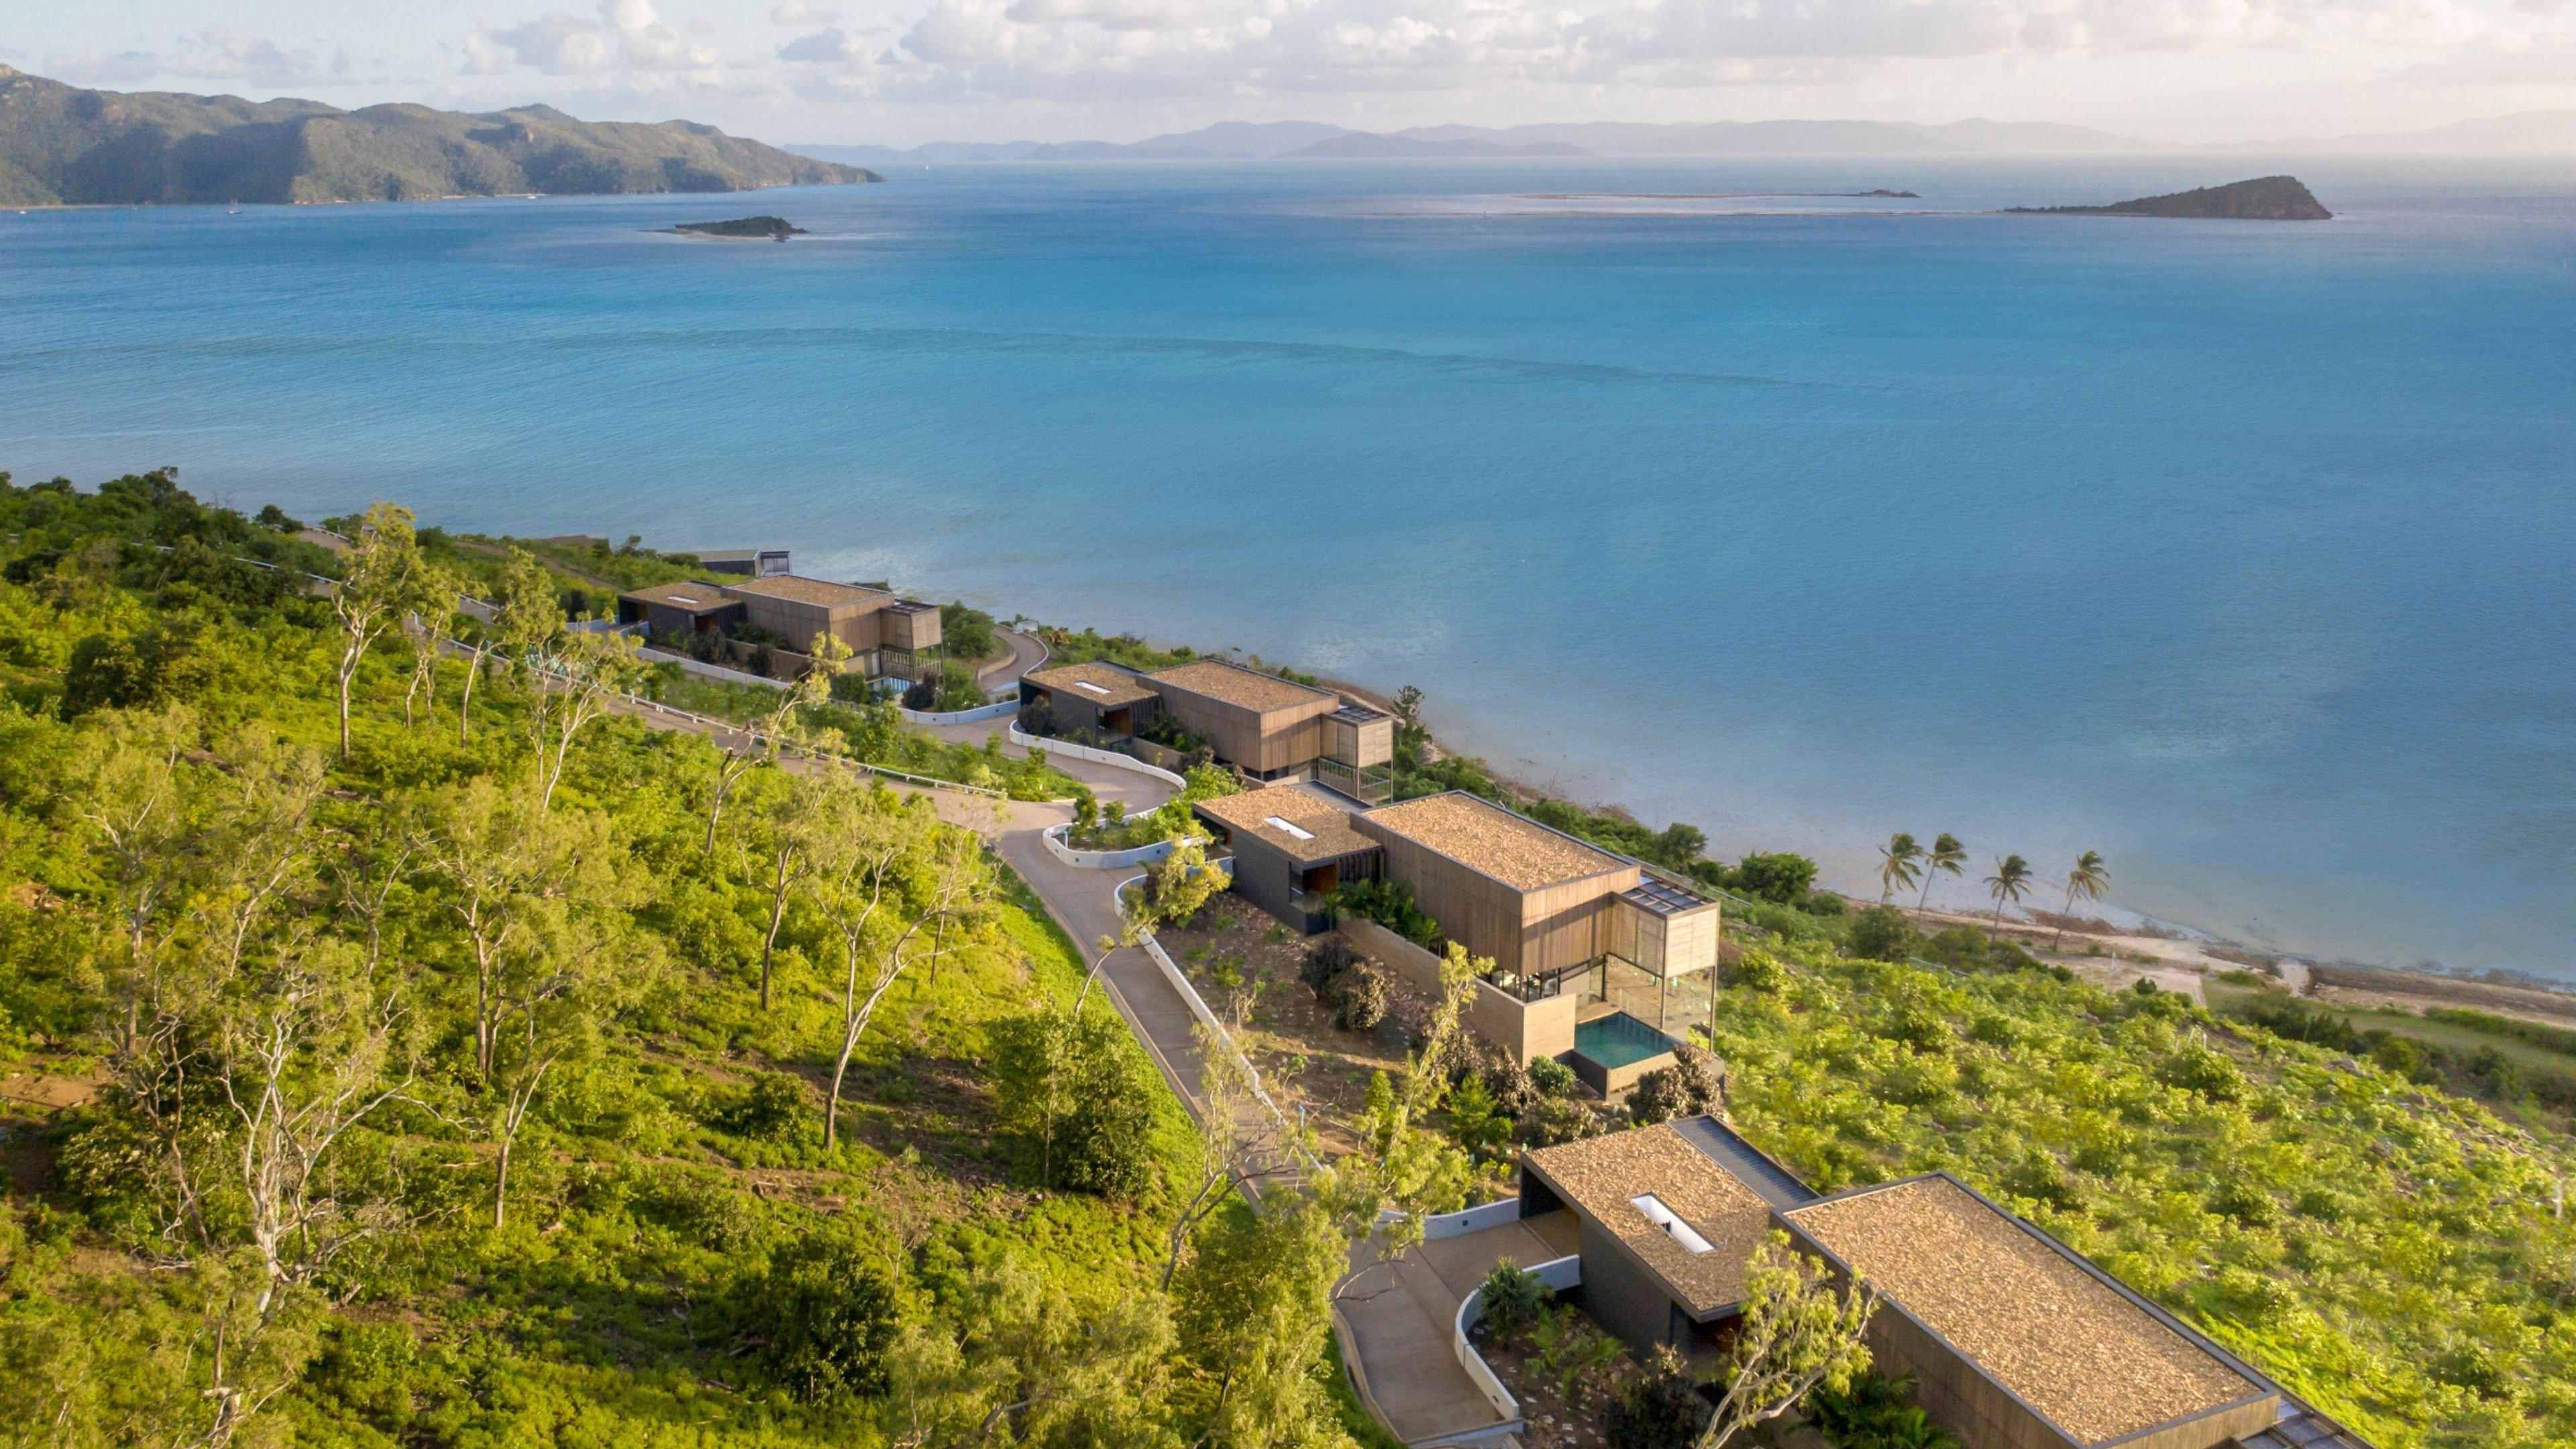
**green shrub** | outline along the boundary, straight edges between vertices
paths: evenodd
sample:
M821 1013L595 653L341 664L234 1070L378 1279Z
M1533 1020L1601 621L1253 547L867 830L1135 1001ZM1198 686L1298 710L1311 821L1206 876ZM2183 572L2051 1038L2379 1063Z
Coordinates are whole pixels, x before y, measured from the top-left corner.
M1779 905L1796 906L1807 898L1817 874L1817 865L1813 860L1787 851L1747 854L1730 874L1728 885L1744 894Z
M895 1293L883 1273L883 1254L866 1250L853 1230L835 1226L820 1229L775 1255L745 1315L766 1337L766 1362L773 1377L809 1404L880 1392L886 1383L887 1357L898 1331Z
M2192 1042L2168 1057L2158 1071L2159 1079L2170 1086L2197 1093L2213 1101L2230 1102L2241 1100L2248 1089L2243 1073L2226 1055L2200 1042Z
M1498 1261L1481 1285L1482 1299L1478 1327L1498 1339L1533 1326L1554 1299L1554 1292L1534 1274L1519 1268L1508 1256Z
M1607 1449L1691 1449L1712 1414L1711 1406L1699 1395L1695 1381L1669 1348L1660 1348L1644 1374L1631 1381L1623 1393L1609 1404L1601 1420Z
M1704 1051L1686 1046L1676 1051L1674 1063L1644 1074L1637 1081L1626 1104L1631 1121L1643 1125L1708 1114L1722 1104L1722 1086L1716 1058Z
M1920 939L1900 909L1882 904L1859 912L1851 920L1849 939L1853 955L1894 962L1906 960Z
M1555 1098L1571 1098L1580 1091L1580 1079L1568 1065L1549 1057L1534 1057L1527 1063L1527 1073L1543 1095Z

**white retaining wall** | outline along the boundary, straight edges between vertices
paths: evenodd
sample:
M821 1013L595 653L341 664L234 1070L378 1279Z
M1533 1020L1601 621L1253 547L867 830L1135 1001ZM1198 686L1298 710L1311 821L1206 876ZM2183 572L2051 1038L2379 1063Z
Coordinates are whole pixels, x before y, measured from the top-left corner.
M908 722L919 725L950 725L972 723L1003 718L1017 713L1016 694L1013 699L966 710L941 712L925 712L898 707L902 718Z
M1522 1416L1516 1397L1505 1387L1475 1349L1468 1332L1481 1316L1483 1291L1480 1285L1463 1299L1453 1321L1453 1353L1463 1369L1503 1420L1517 1423ZM1581 1260L1577 1254L1547 1261L1527 1270L1554 1291L1565 1292L1581 1284ZM1481 1207L1468 1213L1485 1211Z
M1162 860L1172 852L1178 842L1166 840L1117 851L1088 851L1071 848L1067 843L1070 825L1056 825L1041 833L1047 849L1058 859L1069 865L1090 869L1110 869L1135 866Z
M1049 738L1029 735L1014 723L1009 727L1008 740L1023 747L1044 749L1051 758L1058 755L1122 768L1164 781L1179 790L1188 783L1178 774L1146 763L1124 754Z
M1460 1211L1428 1216L1423 1220L1425 1240L1435 1240L1458 1236L1500 1226L1519 1219L1520 1198L1515 1196Z
M669 662L678 664L685 672L725 683L757 686L781 690L788 688L787 682L703 662L687 656L647 647L638 647L636 657L653 662Z

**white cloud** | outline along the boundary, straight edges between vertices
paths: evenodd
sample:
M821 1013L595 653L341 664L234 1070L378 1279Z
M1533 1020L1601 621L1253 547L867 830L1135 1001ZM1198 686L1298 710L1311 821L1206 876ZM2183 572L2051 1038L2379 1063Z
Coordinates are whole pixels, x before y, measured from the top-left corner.
M838 23L841 18L841 11L807 3L807 0L782 0L769 10L769 20L774 25L786 27L813 25L829 26Z
M827 28L778 47L776 54L779 59L794 64L840 64L866 61L867 53L863 42L837 28Z
M176 41L165 51L134 49L112 52L86 52L49 58L48 69L60 78L97 86L130 85L157 79L241 84L255 89L324 85L351 79L361 63L343 47L325 56L307 48L290 49L264 38L238 34L222 27L211 27Z
M557 76L598 76L620 71L675 72L714 67L721 59L714 49L689 43L660 19L650 0L601 0L597 19L550 11L531 21L505 29L483 28L467 37L468 72L494 75L514 67Z

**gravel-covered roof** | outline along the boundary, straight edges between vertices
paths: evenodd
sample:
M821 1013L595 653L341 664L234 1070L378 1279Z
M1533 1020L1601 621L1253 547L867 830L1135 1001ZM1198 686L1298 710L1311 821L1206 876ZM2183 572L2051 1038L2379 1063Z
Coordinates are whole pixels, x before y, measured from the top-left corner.
M1770 1227L1770 1208L1759 1196L1668 1124L1656 1124L1527 1152L1522 1159L1578 1211L1618 1237L1646 1263L1693 1315L1700 1315L1741 1302L1748 1263ZM1694 1253L1647 1217L1632 1199L1651 1193L1711 1246L1706 1253Z
M1378 843L1351 828L1349 813L1308 791L1290 783L1200 801L1195 809L1235 832L1252 834L1301 863L1318 862L1378 849ZM1283 820L1310 838L1302 838L1274 822Z
M1032 671L1024 677L1038 687L1107 708L1158 698L1157 693L1131 673L1105 664L1086 662Z
M792 575L776 575L728 582L723 588L736 595L756 595L819 607L831 608L854 604L875 604L890 600L892 596L884 591Z
M1627 862L1473 795L1454 791L1377 808L1367 812L1367 820L1522 891L1529 891L1617 871Z
M624 600L655 604L701 612L740 603L727 595L722 585L679 581L649 586L623 592L618 596Z
M1784 1216L1999 1382L2083 1443L2096 1444L2254 1396L2263 1390L2040 1238L2033 1230L1944 1176L1910 1179L1790 1210Z
M1337 695L1262 672L1215 660L1201 660L1152 673L1148 677L1185 691L1258 712L1340 703Z

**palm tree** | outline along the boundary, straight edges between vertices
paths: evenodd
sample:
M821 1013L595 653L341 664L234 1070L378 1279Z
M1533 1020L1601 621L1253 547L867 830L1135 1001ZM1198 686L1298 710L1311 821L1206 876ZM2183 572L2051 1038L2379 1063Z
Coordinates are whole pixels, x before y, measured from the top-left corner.
M1995 903L1994 920L2000 926L2002 909L2007 901L2017 902L2033 882L2033 873L2025 858L2013 853L1997 861L1996 873L1985 878L1985 882Z
M2088 850L2079 857L2066 879L2066 897L2056 941L2052 946L2053 951L2061 945L2064 930L2063 919L2071 915L2073 904L2079 897L2088 900L2098 900L2107 888L2110 879L2106 864L2097 851Z
M1910 833L1897 832L1882 851L1882 904L1887 904L1896 886L1915 884L1919 873L1916 863L1924 854L1923 849Z
M1928 902L1928 893L1934 872L1946 872L1955 876L1962 875L1967 855L1963 845L1951 834L1944 832L1939 835L1924 859L1922 892L1918 900L1918 911L1923 910Z

